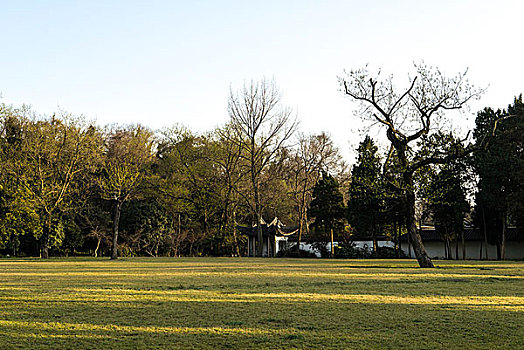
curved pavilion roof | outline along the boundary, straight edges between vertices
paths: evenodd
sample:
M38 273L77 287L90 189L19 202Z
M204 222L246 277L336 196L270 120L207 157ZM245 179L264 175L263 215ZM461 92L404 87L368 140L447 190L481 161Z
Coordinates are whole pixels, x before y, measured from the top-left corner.
M280 220L276 216L270 224L267 224L263 219L261 224L263 236L275 236L280 237L293 235L294 233L298 232L298 226L284 226ZM250 226L236 225L241 234L249 236L257 236L257 224Z

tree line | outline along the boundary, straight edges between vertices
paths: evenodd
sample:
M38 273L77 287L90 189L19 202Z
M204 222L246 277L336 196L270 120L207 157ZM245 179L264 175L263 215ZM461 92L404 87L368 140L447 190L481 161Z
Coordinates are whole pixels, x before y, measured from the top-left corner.
M370 76L365 69L351 72L340 80L343 94L362 103L361 116L384 126L391 147L382 155L373 139L367 135L359 145L357 163L350 169L327 133L309 134L299 133L297 119L293 112L282 104L280 92L274 83L266 81L248 83L237 91L231 91L228 104L229 121L218 129L198 134L179 124L155 132L143 125L111 125L103 127L64 112L49 116L40 116L29 108L0 104L0 165L0 244L3 254L22 255L73 255L117 256L245 255L246 238L237 233L237 224L254 225L277 216L285 223L299 226L296 240L325 241L327 233L333 228L341 240L351 241L352 235L386 235L399 244L401 235L409 235L421 266L432 266L416 228L417 220L432 220L444 239L450 240L460 236L465 216L471 214L478 226L484 229L486 239L500 247L500 258L504 257L507 227L522 223L523 190L522 97L518 98L505 110L486 109L478 113L473 142L459 139L439 126L434 120L444 119L447 110L460 108L480 93L467 84L463 76L447 79L438 70L420 65L406 90L398 94L390 78L383 80ZM467 190L477 190L473 212L466 198ZM262 225L256 225L258 240L262 242ZM263 254L259 243L257 255Z
M30 108L0 104L1 130L0 244L4 254L49 256L50 252L56 255L87 254L116 257L121 256L244 255L246 239L237 234L237 223L252 225L268 217L278 216L285 222L306 225L309 220L306 213L312 189L322 169L344 177L345 165L330 136L325 133L307 135L297 132L297 121L291 110L282 106L280 92L273 82L262 81L249 84L230 96L228 109L231 120L225 125L209 132L198 134L178 124L156 132L142 125L112 125L101 127L84 119L64 113L47 116L36 115Z

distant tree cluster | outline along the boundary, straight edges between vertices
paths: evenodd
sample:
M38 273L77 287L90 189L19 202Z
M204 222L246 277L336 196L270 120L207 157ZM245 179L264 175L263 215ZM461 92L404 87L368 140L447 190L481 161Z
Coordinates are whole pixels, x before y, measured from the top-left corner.
M365 236L373 241L372 257L378 254L377 238L384 235L395 243L394 255L401 257L401 239L407 236L421 266L432 267L416 226L423 221L433 224L446 243L446 256L452 257L452 241L463 243L465 219L484 231L486 243L497 244L500 258L504 258L508 226L524 226L524 144L524 108L521 96L505 110L485 109L478 113L473 142L467 143L436 125L445 117L444 111L460 108L481 92L468 85L463 74L448 80L437 70L420 65L405 91L397 93L390 77L382 81L365 70L353 71L340 80L344 94L362 103L361 116L385 127L390 146L383 154L372 137L366 136L359 145L357 163L349 169L327 133L308 135L298 132L298 122L291 110L282 105L280 92L271 81L253 82L230 94L228 106L230 120L222 127L200 134L178 125L155 132L141 125L110 126L102 127L66 113L39 117L29 108L0 105L0 253L20 256L79 255L107 256L115 259L120 256L179 256L186 255L241 256L246 254L246 238L238 233L237 224L256 226L258 241L262 242L262 221L278 217L286 224L299 226L295 244L298 254L301 241L315 243L322 250L331 239L350 244L352 237ZM475 197L474 209L470 208L468 197ZM257 245L257 255L262 255L262 244Z
M301 222L303 231L310 222L305 211L312 199L313 187L323 170L342 177L346 167L328 134L306 135L297 133L297 122L290 110L282 106L279 91L272 82L262 81L246 85L237 93L232 92L229 101L230 121L221 128L202 134L197 134L179 125L156 132L140 125L98 127L94 124L67 114L40 117L27 107L17 108L0 104L0 160L2 167L0 178L0 247L2 254L40 256L85 254L115 258L121 256L244 255L247 239L237 234L237 224L251 225L276 216L288 224Z

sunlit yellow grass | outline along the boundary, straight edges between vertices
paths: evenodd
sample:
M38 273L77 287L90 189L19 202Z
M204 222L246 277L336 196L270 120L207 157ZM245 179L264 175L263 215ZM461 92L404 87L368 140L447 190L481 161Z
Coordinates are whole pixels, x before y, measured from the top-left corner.
M524 348L524 262L438 262L439 268L434 270L418 269L414 261L389 261L203 258L195 259L152 259L139 258L114 261L103 259L53 259L46 261L31 259L0 259L0 349L143 348L232 348L331 348L380 349L384 348L509 349Z
M0 327L7 327L33 329L38 329L42 331L85 331L94 333L99 332L135 332L152 333L175 334L221 334L225 335L230 334L269 334L274 332L261 329L214 327L150 327L130 326L108 325L103 325L84 323L73 323L53 322L49 323L35 322L9 321L4 321L0 320ZM276 332L280 334L290 333L281 330ZM61 334L56 334L53 336L58 336ZM38 335L31 334L33 337ZM92 334L94 337L98 334Z
M99 302L132 302L136 301L147 302L210 302L233 303L256 303L260 302L269 303L273 302L300 303L306 302L329 301L339 303L345 302L350 303L395 304L423 304L469 306L482 306L500 308L511 308L520 311L524 310L524 296L408 296L361 294L308 293L225 293L198 290L188 291L139 291L127 289L73 289L66 293L62 290L58 295L43 295L38 297L37 303L75 301L81 301L94 303ZM7 308L9 304L21 302L32 303L24 298L7 296L0 298L0 302ZM11 288L1 288L6 291Z

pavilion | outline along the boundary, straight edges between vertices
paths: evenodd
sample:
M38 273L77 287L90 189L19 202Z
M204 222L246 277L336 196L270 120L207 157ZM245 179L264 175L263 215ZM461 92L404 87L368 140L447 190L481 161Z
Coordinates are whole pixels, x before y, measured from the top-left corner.
M287 248L287 243L288 237L298 232L298 226L284 226L280 220L276 216L268 225L262 218L261 223L263 238L263 243L262 256L267 257L275 257L279 251ZM238 225L237 227L241 234L248 236L248 256L252 257L256 256L257 248L259 243L257 241L257 224L250 226L244 226Z

